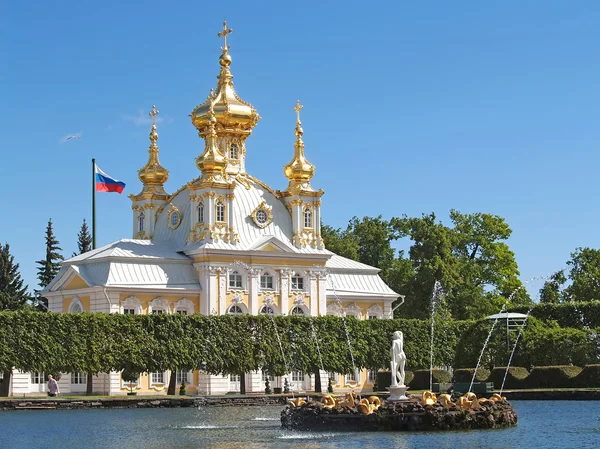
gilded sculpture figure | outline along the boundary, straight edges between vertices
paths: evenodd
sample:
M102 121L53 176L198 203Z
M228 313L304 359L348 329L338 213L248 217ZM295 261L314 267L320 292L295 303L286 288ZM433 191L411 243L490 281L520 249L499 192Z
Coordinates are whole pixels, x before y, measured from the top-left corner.
M390 350L391 360L391 386L404 386L406 356L403 350L403 333L400 331L395 331L392 337L392 346Z

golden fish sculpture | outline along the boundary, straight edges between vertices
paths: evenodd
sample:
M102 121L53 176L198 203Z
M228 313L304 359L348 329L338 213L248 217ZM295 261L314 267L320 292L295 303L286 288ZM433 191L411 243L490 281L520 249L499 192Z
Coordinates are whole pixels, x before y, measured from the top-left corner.
M292 407L299 407L307 402L303 399L304 398L299 397L293 400L288 400L288 404Z
M320 402L323 403L324 407L328 408L332 408L335 407L336 403L336 402L333 396L329 394L327 394L322 397Z
M455 407L455 404L453 403L450 395L446 393L442 393L444 394L440 394L438 398L438 402L446 408L450 408Z
M370 403L368 399L361 399L357 405L357 410L362 414L369 415L367 414L372 414L376 409L377 408L373 405L375 404Z
M422 395L422 405L433 405L436 403L437 399L436 394L430 391L424 391Z

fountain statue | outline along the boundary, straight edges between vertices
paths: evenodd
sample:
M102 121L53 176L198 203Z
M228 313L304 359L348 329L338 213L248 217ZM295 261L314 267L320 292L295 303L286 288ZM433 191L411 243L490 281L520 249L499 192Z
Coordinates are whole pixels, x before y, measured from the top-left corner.
M392 340L392 346L390 350L391 362L391 384L388 388L390 394L389 401L407 400L406 391L409 388L404 384L405 376L405 370L406 356L403 349L403 334L400 330L393 333Z

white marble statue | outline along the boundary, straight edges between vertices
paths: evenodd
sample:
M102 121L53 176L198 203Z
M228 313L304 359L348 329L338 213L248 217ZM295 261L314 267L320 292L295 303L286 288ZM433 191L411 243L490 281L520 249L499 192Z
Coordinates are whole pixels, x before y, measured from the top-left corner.
M393 333L392 340L392 346L390 350L391 360L391 386L404 386L406 356L403 350L403 334L400 330Z

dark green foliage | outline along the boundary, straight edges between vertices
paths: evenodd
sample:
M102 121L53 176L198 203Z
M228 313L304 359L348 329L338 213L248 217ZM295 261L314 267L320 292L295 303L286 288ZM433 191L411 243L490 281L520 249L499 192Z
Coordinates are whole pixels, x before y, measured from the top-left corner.
M268 377L267 380L265 382L265 394L271 394L272 392L272 391L269 380L268 381Z
M179 395L184 396L187 394L186 386L184 382L182 380L182 382L179 389Z
M580 373L575 380L576 386L582 388L600 388L600 364L591 364L583 367L583 369Z
M575 366L539 366L533 368L527 378L527 386L534 389L541 388L556 388L575 387L575 378L582 372L582 368Z
M595 301L577 302L569 302L557 304L550 303L540 304L536 304L531 311L531 315L542 321L555 321L560 327L567 328L574 328L579 329L600 327L600 301L596 300ZM513 312L526 313L529 307L517 307L510 310Z
M454 382L471 382L476 368L461 368L459 369L455 369L453 374L454 376ZM477 371L477 375L475 377L475 382L486 382L490 376L490 371L484 367L480 367Z
M391 371L378 371L377 375L377 379L376 382L380 391L386 391L386 388L390 386L391 384ZM404 383L408 384L406 381Z
M10 248L9 244L0 244L0 311L5 310L16 310L24 308L31 298L27 292L28 286L24 285L19 269L19 264L14 262L14 257L10 252Z
M49 284L58 272L61 266L60 262L64 260L63 256L58 252L63 250L59 246L59 242L55 237L53 231L52 222L50 218L47 225L45 239L46 243L45 258L36 262L39 265L38 270L38 274L39 286L43 288Z
M92 237L89 231L85 218L84 217L78 236L77 244L78 248L78 252L73 253L72 257L82 254L91 250L92 248Z
M332 383L332 379L330 377L328 380L327 392L331 394L331 393L335 392L334 391Z
M494 383L494 388L499 390L501 388L503 380L506 373L506 382L505 380L504 389L518 389L527 388L527 378L529 375L528 369L522 367L512 366L509 369L507 375L506 372L506 366L502 367L498 367L493 369L489 380Z
M413 371L414 377L410 382L404 382L409 385L411 389L416 390L429 390L430 386L430 369L424 370L417 370ZM446 370L434 369L433 372L433 383L446 383L451 382L452 376L450 372Z
M284 380L284 384L283 391L284 394L289 394L290 392L290 387L287 376Z

